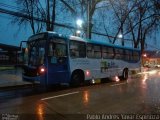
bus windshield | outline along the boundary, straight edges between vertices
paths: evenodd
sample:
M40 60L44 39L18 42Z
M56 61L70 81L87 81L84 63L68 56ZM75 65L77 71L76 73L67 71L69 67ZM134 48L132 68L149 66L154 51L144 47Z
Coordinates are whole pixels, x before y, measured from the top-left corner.
M34 40L36 41L29 42L28 47L29 56L28 61L29 63L27 64L34 66L36 66L44 64L44 60L45 50L45 40Z

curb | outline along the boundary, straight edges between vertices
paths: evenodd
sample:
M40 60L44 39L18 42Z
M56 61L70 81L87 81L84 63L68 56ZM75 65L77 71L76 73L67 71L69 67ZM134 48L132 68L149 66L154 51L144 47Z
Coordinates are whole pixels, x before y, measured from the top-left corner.
M12 90L23 89L33 87L35 87L37 85L30 83L26 84L24 84L11 86L6 86L0 87L0 91L8 91Z

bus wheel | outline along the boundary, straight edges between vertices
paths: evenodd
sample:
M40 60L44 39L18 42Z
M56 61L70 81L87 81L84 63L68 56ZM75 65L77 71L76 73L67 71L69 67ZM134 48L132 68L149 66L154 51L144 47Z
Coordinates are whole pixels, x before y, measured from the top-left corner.
M127 80L128 78L128 69L127 68L123 70L123 80Z
M75 73L74 71L71 77L71 84L70 82L71 86L72 86L76 87L80 85L84 82L84 76L83 72L79 71L75 71Z
M128 69L126 67L123 71L122 76L119 76L119 79L122 80L127 80L128 78Z

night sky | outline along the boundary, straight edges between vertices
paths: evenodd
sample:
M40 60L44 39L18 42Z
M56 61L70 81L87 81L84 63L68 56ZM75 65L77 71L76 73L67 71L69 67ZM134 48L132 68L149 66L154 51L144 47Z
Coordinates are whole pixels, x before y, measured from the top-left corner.
M32 34L30 26L22 27L20 30L19 27L17 24L13 24L12 25L11 20L14 18L8 15L4 14L1 13L0 16L0 43L12 45L17 46L19 46L20 42L26 40L27 40L27 39L31 34L32 36ZM147 49L151 49L160 48L160 32L156 31L158 32L156 32L150 37L148 37L146 41L150 44L148 46L147 44ZM16 4L12 2L15 0L0 0L0 6L1 8L5 8L7 7L2 6L3 3L14 6L16 6ZM93 39L101 38L103 39L102 35L101 37L97 36L99 37L93 35ZM60 33L64 31L64 30L60 29L62 30L56 30ZM73 34L71 33L67 32L69 33L67 34ZM14 9L12 8L8 8L9 9ZM130 45L128 46L133 46L131 45ZM60 17L59 19L61 19Z

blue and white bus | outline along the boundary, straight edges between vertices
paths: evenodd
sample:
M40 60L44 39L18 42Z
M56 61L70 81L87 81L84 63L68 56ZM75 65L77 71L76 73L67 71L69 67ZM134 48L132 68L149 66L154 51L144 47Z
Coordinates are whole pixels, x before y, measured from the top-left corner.
M68 83L76 86L81 84L88 80L94 82L94 80L104 78L113 78L115 77L125 81L128 77L129 70L138 69L140 68L140 50L131 48L114 45L108 44L104 42L91 40L87 40L79 37L73 36L64 36L60 34L53 32L44 32L32 36L28 39L27 44L27 62L24 68L23 76L23 80L34 82L39 82L40 84L47 85L55 84Z

